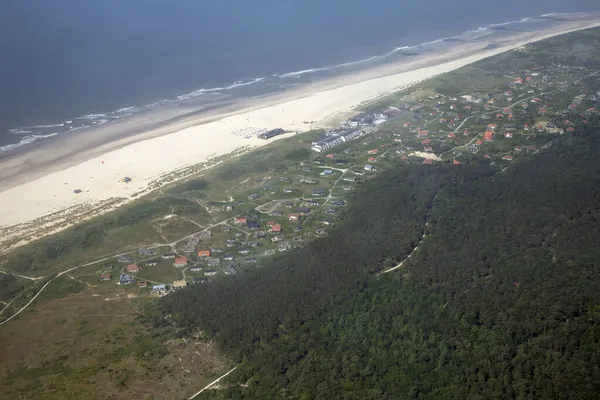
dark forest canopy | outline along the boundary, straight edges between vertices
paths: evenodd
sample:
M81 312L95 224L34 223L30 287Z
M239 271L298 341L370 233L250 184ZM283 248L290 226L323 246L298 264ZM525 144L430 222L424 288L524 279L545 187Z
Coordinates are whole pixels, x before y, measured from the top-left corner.
M444 399L467 398L494 399L514 398L593 399L600 393L600 175L600 118L578 126L574 135L558 138L550 148L501 172L484 165L409 167L393 170L366 184L354 199L343 226L329 236L289 255L280 257L261 270L205 286L200 285L163 299L160 311L170 313L182 335L202 328L242 363L229 378L229 388L210 393L210 398L363 399ZM403 259L418 242L425 229L427 234L419 248L401 268L387 275L373 274Z

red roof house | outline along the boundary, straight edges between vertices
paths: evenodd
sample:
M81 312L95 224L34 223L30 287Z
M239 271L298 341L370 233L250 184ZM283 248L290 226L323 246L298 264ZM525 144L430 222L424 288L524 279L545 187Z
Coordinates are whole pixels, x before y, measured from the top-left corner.
M277 224L276 224L271 227L271 232L281 232L282 230L282 229L281 225Z
M235 221L238 224L245 225L247 222L247 218L245 217L237 217L236 216Z
M126 268L127 272L137 272L141 271L141 268L135 264L129 264Z
M201 250L199 251L198 252L198 257L210 257L211 255L211 254L210 250Z
M376 160L377 159L373 157L369 157L368 160L370 162L375 162Z
M484 134L484 141L488 142L493 140L493 132L491 131L486 131Z
M423 162L423 164L432 164L432 160L430 159L424 159Z
M431 142L429 139L425 139L420 142L424 145L430 144Z
M176 267L183 267L187 266L188 259L186 258L188 257L177 257L179 258L175 258L174 261L173 265Z
M331 159L334 159L335 157L335 155L333 154L328 154L324 157Z

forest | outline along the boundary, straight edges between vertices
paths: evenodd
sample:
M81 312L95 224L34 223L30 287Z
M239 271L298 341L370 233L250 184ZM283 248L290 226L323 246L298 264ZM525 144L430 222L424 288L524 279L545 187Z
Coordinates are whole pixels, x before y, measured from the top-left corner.
M279 257L260 270L205 285L199 285L167 297L147 314L157 327L172 324L182 336L201 330L216 341L240 365L219 391L213 391L203 398L296 399L497 399L512 398L593 399L600 393L600 256L600 118L594 116L585 124L577 123L575 134L561 136L542 152L501 171L486 164L414 166L393 169L366 183L352 200L342 225L328 236L297 251ZM425 240L402 267L388 274L376 274L406 257L426 232Z

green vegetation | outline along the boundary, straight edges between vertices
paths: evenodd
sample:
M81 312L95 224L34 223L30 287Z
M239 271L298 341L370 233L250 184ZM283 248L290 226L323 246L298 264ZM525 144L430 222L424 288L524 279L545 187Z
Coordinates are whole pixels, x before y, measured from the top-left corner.
M600 264L598 199L600 195L600 118L596 117L578 128L575 136L563 138L546 151L502 172L493 173L485 166L406 168L387 171L358 191L344 225L324 239L313 242L299 252L283 256L264 269L228 281L190 289L161 300L163 313L173 313L175 325L184 331L205 329L243 363L232 375L231 383L247 383L247 388L236 384L218 393L223 398L426 398L594 398L600 389L600 371L597 358L600 350ZM423 242L399 270L376 277L366 275L400 261L419 241L428 213L430 217Z

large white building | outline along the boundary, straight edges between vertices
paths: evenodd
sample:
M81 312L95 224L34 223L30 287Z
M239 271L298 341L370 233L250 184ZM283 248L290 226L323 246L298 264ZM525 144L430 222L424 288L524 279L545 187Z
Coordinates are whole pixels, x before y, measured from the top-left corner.
M357 130L351 131L346 131L339 133L334 133L329 135L317 142L313 143L311 148L315 151L320 153L330 149L339 145L345 142L355 139L361 135L361 132Z

